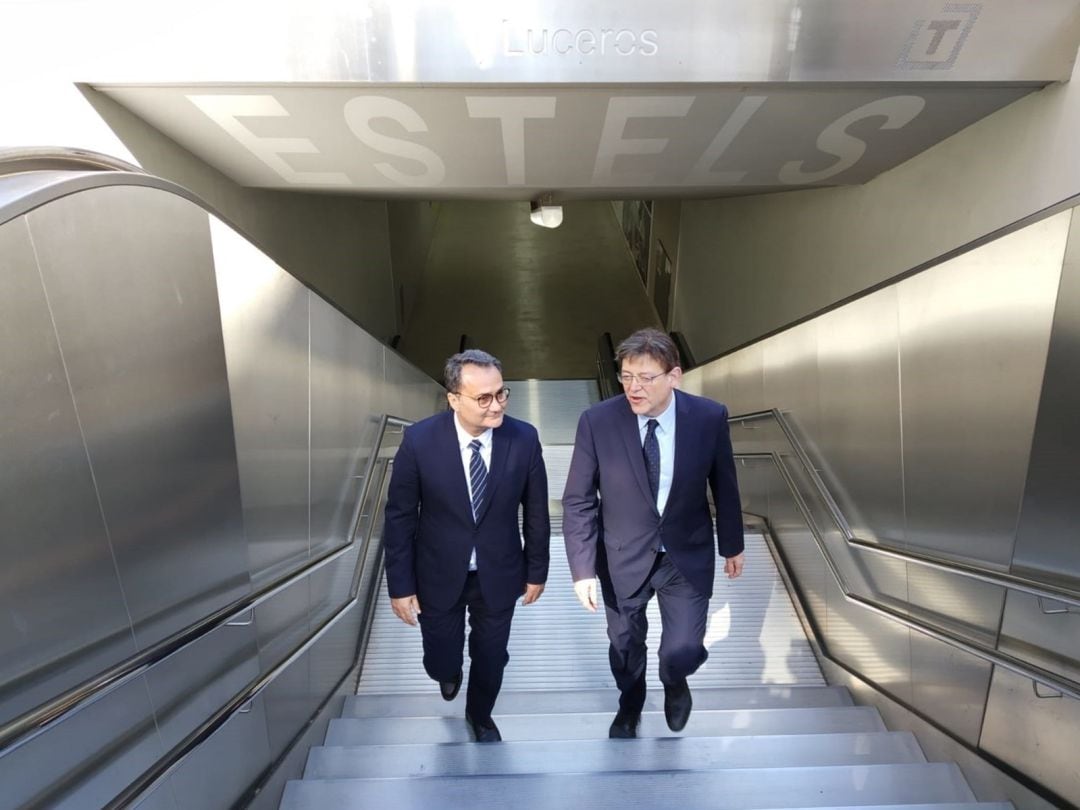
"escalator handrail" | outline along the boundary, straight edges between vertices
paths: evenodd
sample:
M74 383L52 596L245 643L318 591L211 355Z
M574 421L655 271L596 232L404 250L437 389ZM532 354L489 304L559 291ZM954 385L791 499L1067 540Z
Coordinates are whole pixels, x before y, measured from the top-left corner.
M684 373L692 369L697 365L691 350L684 334L680 331L670 331L669 334L676 347L680 361L680 367Z
M278 593L345 554L355 545L362 514L362 506L367 500L381 447L388 427L407 427L412 421L383 414L363 477L364 481L358 498L348 542L329 549L297 570L283 574L252 593L234 601L211 614L47 701L0 726L0 757L7 755L89 706L173 655L195 643L217 629L247 614Z
M115 171L141 174L145 173L139 166L107 154L86 149L65 147L44 146L33 147L0 148L0 176L19 173L46 171Z
M615 363L615 351L613 339L610 332L603 332L598 339L597 357L596 361L598 382L601 400L612 397L621 390L621 385L617 385L617 369Z

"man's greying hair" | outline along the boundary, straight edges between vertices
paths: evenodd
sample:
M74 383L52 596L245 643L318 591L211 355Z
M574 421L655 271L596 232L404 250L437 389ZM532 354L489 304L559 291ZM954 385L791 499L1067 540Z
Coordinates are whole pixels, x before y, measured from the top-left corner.
M464 365L469 364L485 367L495 367L501 374L502 368L500 361L492 355L479 349L470 349L452 356L447 360L444 370L444 383L448 392L455 393L460 391L462 369Z
M626 359L634 359L645 356L649 357L658 362L666 373L679 365L679 356L677 348L670 336L663 332L652 328L647 328L636 331L620 343L616 351L616 363L621 368L622 362Z

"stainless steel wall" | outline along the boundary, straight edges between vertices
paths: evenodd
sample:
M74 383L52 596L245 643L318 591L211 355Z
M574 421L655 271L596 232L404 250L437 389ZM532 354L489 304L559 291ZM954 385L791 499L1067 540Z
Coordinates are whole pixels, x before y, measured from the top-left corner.
M858 537L1004 571L1013 570L1080 590L1080 560L1072 534L1077 521L1075 459L1080 437L1074 416L1080 406L1073 369L1080 360L1080 243L1068 209L686 374L685 387L727 403L733 414L777 407L789 417ZM1075 751L1079 713L1073 701L1039 697L981 661L848 603L830 578L785 485L764 463L747 461L740 470L747 510L769 516L830 655L961 737L1030 774L1075 803L1080 797L1080 775L1064 761ZM1076 679L1080 616L1050 609L1046 617L1035 600L991 586L849 550L823 514L816 518L854 591L926 620ZM787 451L783 440L759 422L733 428L737 451ZM1053 739L1060 754L1047 754L1045 746L1017 747L1008 734L1018 728L1027 740Z
M67 195L0 224L0 522L0 722L5 722L347 539L358 516L357 499L381 413L420 418L441 407L441 388L262 255L229 227L184 197L154 187L110 186ZM79 808L101 805L256 676L276 664L346 602L356 557L355 550L259 606L251 623L225 627L0 761L0 808L42 805ZM177 808L227 807L281 751L353 662L361 617L354 610L254 702L251 711L237 715L154 794L145 807Z

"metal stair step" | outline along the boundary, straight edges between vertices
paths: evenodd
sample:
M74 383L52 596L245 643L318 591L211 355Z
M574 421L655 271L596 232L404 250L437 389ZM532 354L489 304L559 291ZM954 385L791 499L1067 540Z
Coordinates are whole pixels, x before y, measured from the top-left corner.
M627 810L632 807L656 810L716 810L721 807L754 810L758 808L831 807L885 804L926 804L944 802L974 802L974 796L955 764L938 763L781 768L733 769L714 771L674 771L443 777L419 779L337 779L294 781L287 784L281 810L333 807L337 810L407 808L474 809L478 807L520 807L532 810L565 810L569 807L587 807L591 810Z
M1012 802L973 802L945 802L910 804L886 804L864 805L852 805L825 807L815 807L814 810L1016 810ZM797 808L785 808L785 810L808 810L808 808L799 807Z
M843 687L787 686L693 689L694 709L734 709L836 707L854 705L850 693ZM499 695L496 713L506 714L600 712L617 710L618 693L615 688L581 690L505 691ZM464 690L454 702L446 703L438 693L436 684L432 681L430 694L374 694L348 697L342 713L343 717L459 716L463 710ZM646 699L646 710L663 711L664 695L658 690L650 690Z
M886 731L876 708L855 706L848 707L734 710L694 710L683 734L689 736L711 736L856 732ZM451 717L404 717L343 718L331 720L326 738L326 745L347 745L466 742L471 740L462 715ZM598 713L494 715L504 740L563 740L606 739L613 712ZM673 737L667 726L662 712L644 712L639 730L639 737Z
M724 768L792 767L916 763L926 760L914 736L907 732L854 733L728 737L654 738L631 740L520 741L481 746L471 743L315 747L310 751L303 777L311 779L373 777L441 776L495 774L562 773L664 770L706 770Z

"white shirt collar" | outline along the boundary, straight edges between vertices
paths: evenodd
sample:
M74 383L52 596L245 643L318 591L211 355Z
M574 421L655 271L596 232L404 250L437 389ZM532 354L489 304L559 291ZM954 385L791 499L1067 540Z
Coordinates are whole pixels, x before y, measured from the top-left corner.
M655 417L651 417L646 415L637 415L639 427L639 431L644 431L650 419L655 418L658 422L658 426L662 431L670 433L674 428L675 418L675 410L676 394L673 389L671 399L667 408L659 415Z
M463 451L467 448L474 439L480 441L483 449L490 448L492 440L492 429L488 428L478 436L474 436L468 433L462 426L455 411L453 419L458 438L459 448Z

